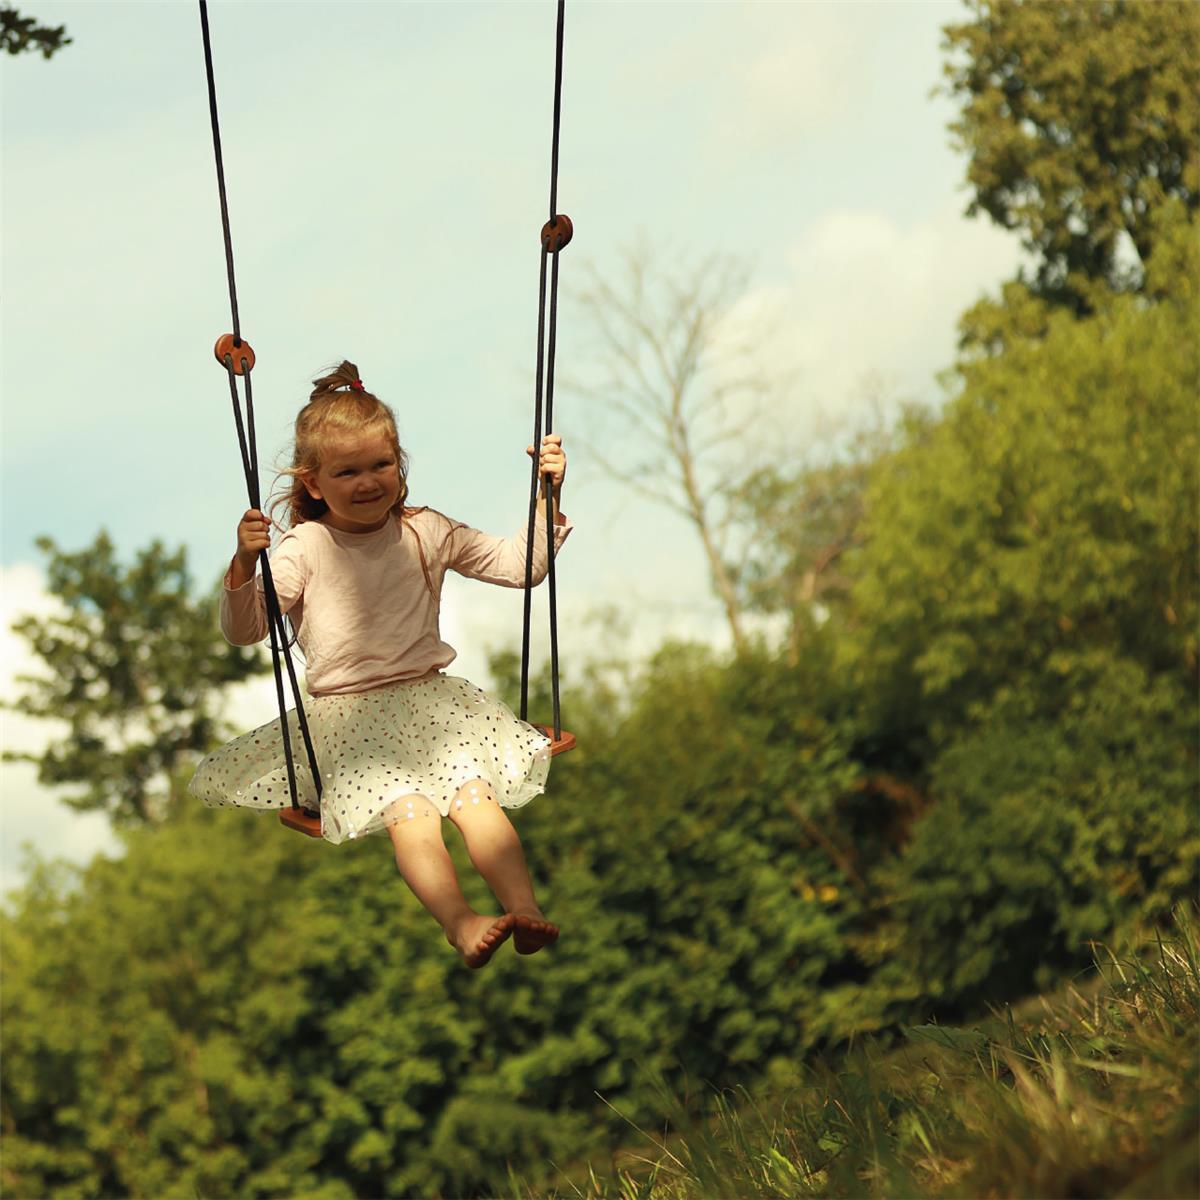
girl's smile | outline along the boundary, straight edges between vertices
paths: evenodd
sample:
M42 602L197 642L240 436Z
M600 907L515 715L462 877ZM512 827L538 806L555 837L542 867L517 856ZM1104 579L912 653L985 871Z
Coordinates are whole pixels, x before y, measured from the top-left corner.
M391 440L386 433L331 439L321 456L321 462L316 472L301 478L311 497L325 501L329 511L321 518L325 524L347 532L369 532L382 528L390 518L390 510L399 498L400 482L397 456Z

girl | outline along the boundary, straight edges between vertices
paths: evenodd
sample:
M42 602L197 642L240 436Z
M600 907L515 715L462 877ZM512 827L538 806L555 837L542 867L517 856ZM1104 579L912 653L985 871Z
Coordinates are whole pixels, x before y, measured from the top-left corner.
M502 586L524 587L527 528L508 539L483 534L432 509L407 507L407 464L391 409L366 390L353 363L344 362L333 374L317 380L309 401L297 418L290 486L268 509L285 506L287 529L270 557L276 592L306 658L307 720L322 781L322 835L332 843L383 832L391 838L398 870L470 967L482 967L511 934L518 953L533 953L559 936L537 905L518 836L503 810L522 806L546 788L551 742L539 730L517 719L510 709L464 679L443 674L457 653L441 639L438 625L440 589L446 569ZM278 718L216 750L201 762L189 789L207 805L278 809L291 803ZM269 547L272 521L253 508L243 515L219 607L223 634L234 645L250 645L269 636L262 584L255 576L258 552ZM551 477L555 553L573 526L557 509L566 466L560 436L548 434L539 453L539 475L543 481L534 534L534 584L547 574L544 479ZM442 836L441 818L448 817L460 829L472 861L505 910L500 916L476 913L464 899ZM288 718L299 795L316 808L315 788L294 710Z

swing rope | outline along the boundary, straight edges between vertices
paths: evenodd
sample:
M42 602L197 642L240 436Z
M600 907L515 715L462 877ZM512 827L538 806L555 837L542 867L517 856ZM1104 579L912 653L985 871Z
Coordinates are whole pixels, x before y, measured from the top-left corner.
M528 519L524 592L520 718L527 721L529 679L531 601L534 527L539 477L537 467L542 435L543 370L545 366L545 431L553 431L552 423L559 267L559 252L571 239L573 228L569 217L556 213L559 153L565 0L558 0L549 218L541 233L538 335L533 446L534 450ZM552 488L548 475L545 488L553 714L553 742L563 741L560 714L555 562ZM547 259L551 255L548 346L546 342L547 297L546 293ZM575 743L568 734L569 744L560 747L565 750Z
M234 346L240 348L241 341L232 245L218 116L206 0L200 0L199 4L206 69L210 116L213 139L226 260L228 283L231 303Z
M206 0L199 0L210 113L232 316L233 333L218 340L215 354L227 371L234 416L250 506L261 511L251 377L254 360L253 350L241 338L232 246ZM295 767L287 718L281 659L281 649L319 803L322 786L283 617L274 584L266 549L259 556L268 621L281 733L286 763L293 820L300 819ZM319 814L305 807L303 831L320 835ZM239 374L244 378L246 418L243 423L236 378Z

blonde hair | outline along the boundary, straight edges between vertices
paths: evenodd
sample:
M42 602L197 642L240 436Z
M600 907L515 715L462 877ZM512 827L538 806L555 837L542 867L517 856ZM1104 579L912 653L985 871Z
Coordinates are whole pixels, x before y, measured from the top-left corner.
M290 478L290 483L268 501L268 516L282 506L285 514L279 527L287 529L318 519L328 511L327 503L310 495L304 483L304 476L314 477L320 467L323 452L332 436L347 435L355 437L382 434L387 438L396 457L400 486L399 495L390 512L413 531L426 583L432 595L434 590L420 538L407 519L427 509L407 507L408 485L408 456L400 444L394 414L390 407L362 385L357 366L345 359L334 371L315 380L309 399L296 418L292 466L279 469L276 480ZM462 524L447 521L446 537Z

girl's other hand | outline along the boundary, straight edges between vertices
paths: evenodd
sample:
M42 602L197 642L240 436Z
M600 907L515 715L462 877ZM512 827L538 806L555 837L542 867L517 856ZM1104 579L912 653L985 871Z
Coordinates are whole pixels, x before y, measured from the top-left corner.
M566 466L566 456L561 444L562 440L561 435L550 433L544 437L539 458L538 475L543 480L548 473L551 478L551 484L556 494L561 488L565 478ZM535 449L530 445L526 451L531 457Z
M272 523L260 510L252 508L247 510L239 522L237 529L237 549L236 556L243 567L247 569L246 573L252 576L259 552L270 548L270 528Z

